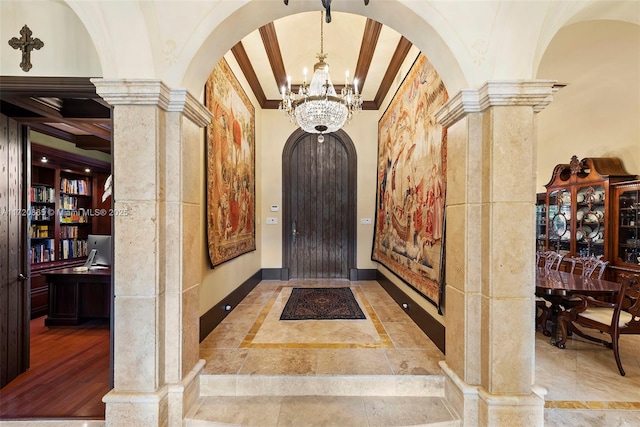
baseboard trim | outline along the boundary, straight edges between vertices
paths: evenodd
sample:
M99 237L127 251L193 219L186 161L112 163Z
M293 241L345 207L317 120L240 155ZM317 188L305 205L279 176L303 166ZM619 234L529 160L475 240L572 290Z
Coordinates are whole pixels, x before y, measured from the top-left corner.
M217 325L248 295L263 278L263 271L261 269L244 282L222 300L211 308L205 314L200 317L200 342L202 342ZM225 310L225 306L230 306L232 310Z
M375 279L410 317L436 345L445 354L445 326L440 323L429 313L417 304L411 304L412 299L380 271L376 270L377 274ZM409 304L405 309L402 304Z

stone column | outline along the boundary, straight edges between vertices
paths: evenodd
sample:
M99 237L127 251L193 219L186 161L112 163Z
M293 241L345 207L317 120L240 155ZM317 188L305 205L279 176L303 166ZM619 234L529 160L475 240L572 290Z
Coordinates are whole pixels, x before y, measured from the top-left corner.
M184 415L197 398L199 374L205 362L198 360L198 291L201 254L200 235L202 180L202 138L200 129L209 123L211 116L204 106L184 90L171 90L160 81L94 79L97 93L113 106L113 137L114 263L114 388L104 398L106 405L106 425L111 426L134 425L181 426Z
M554 81L490 81L478 89L464 90L452 98L437 114L438 122L448 128L448 148L446 266L446 360L440 363L446 378L446 397L463 419L465 426L531 426L543 424L544 406L543 392L533 390L534 355L535 199L537 145L536 140L536 114L552 101Z

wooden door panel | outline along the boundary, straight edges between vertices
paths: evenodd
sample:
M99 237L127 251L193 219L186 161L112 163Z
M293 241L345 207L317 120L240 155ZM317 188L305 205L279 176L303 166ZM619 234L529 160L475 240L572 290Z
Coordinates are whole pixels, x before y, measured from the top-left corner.
M2 387L28 368L29 355L28 298L29 285L28 281L20 279L20 275L27 276L25 247L26 231L26 198L24 192L26 177L25 173L27 161L25 157L26 149L22 129L19 123L0 114L0 387Z
M350 160L351 153L340 139L333 134L326 135L324 143L317 143L317 135L303 134L297 139L288 159L283 159L285 186L285 218L283 244L288 246L285 252L285 262L291 278L347 278L355 256L354 230L355 183L350 181L356 178L350 170L355 169L355 159ZM292 233L294 226L298 234L294 237Z

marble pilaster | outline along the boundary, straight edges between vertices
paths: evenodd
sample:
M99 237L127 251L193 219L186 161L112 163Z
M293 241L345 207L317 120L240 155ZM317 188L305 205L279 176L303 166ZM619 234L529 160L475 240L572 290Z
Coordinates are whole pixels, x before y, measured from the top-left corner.
M447 379L445 390L448 400L463 419L463 425L501 425L518 426L543 425L544 398L532 391L534 332L533 326L534 262L534 224L536 137L536 112L541 111L552 99L554 81L490 81L478 89L465 89L453 97L437 114L438 121L448 128L448 156L449 172L447 194L447 229L457 231L447 233L446 254L447 347L446 360L440 365Z
M113 106L113 145L114 203L117 212L127 212L114 218L114 389L105 396L108 425L181 425L185 414L197 398L198 376L204 364L198 360L198 296L199 276L193 271L199 271L200 249L195 235L200 229L200 196L202 189L200 162L202 147L201 128L208 124L211 116L204 106L184 90L172 90L158 80L116 80L94 79L98 94Z

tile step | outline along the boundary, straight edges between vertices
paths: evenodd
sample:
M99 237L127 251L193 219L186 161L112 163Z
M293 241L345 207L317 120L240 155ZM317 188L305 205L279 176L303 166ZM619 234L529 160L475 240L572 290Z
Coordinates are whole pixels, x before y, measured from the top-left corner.
M403 396L444 397L445 380L443 375L256 375L213 375L201 374L200 379L200 396Z
M299 427L328 426L355 427L381 426L388 427L412 426L447 427L461 427L461 422L449 409L443 397L359 396L248 396L210 396L200 398L195 406L184 422L184 427L245 426L278 427L291 426Z

